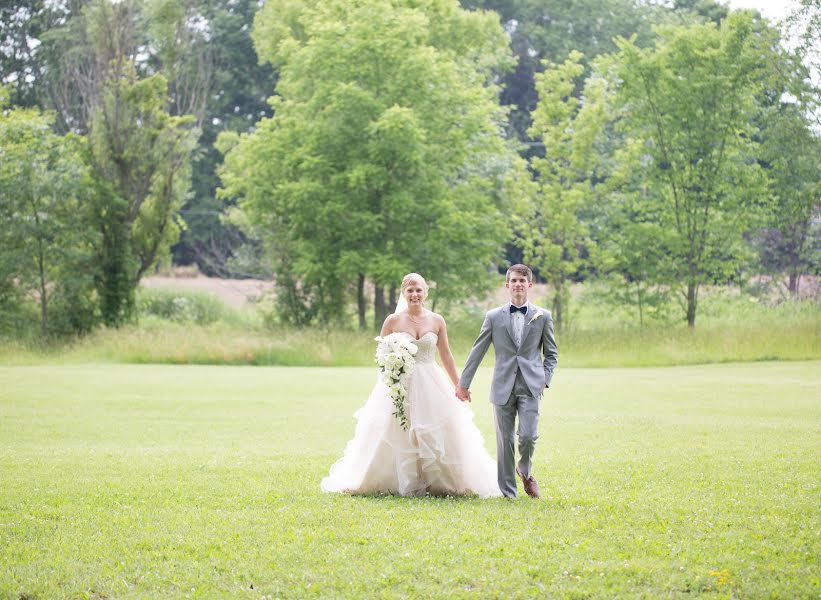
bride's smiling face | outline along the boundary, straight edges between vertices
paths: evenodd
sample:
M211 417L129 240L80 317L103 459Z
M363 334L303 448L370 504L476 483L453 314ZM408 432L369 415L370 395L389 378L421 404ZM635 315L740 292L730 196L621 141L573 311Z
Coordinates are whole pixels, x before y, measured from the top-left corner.
M412 280L403 290L403 294L409 308L417 307L421 307L427 295L426 287L420 282L416 280Z

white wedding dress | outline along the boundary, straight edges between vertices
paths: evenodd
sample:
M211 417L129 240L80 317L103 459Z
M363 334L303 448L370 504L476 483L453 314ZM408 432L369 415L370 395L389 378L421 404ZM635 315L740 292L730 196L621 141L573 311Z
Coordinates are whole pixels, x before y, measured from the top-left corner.
M454 388L447 376L434 360L438 338L434 332L427 332L418 341L408 334L417 346L416 362L405 383L407 392L406 409L409 426L405 431L393 415L394 408L386 385L379 379L364 406L355 413L357 424L353 439L348 443L343 456L331 467L329 475L321 481L321 491L360 494L389 493L404 495L477 495L483 497L499 496L496 463L485 450L483 437L473 422L473 414L469 407L455 397Z

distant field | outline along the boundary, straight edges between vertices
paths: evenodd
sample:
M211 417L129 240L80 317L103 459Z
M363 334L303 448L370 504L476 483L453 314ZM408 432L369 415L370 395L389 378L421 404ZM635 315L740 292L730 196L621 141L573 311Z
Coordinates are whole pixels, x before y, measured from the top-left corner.
M377 375L372 368L269 368L136 365L0 366L0 598L75 598L478 597L657 598L661 597L814 598L821 596L821 461L821 361L663 368L609 369L560 369L544 404L535 468L544 496L541 501L379 497L357 498L319 493L319 482L353 433L352 412L362 404ZM491 411L486 401L489 371L481 369L474 387L474 412L489 449L493 449Z
M169 289L185 291L204 292L214 295L227 304L235 308L256 302L264 295L273 291L273 282L269 280L249 279L226 279L201 276L181 277L157 276L144 277L141 281L141 287L152 289Z
M345 326L295 328L278 323L276 310L270 299L237 307L246 296L257 299L263 282L216 280L206 278L152 279L149 287L139 290L136 320L117 329L98 328L84 337L41 341L36 333L16 338L0 337L0 365L110 363L299 366L372 366L375 330L360 331L353 321ZM695 329L688 329L680 319L676 307L666 307L663 316L647 317L642 325L628 307L612 307L598 301L596 295L577 290L564 328L556 331L561 367L637 367L739 362L820 360L821 356L821 301L768 303L733 288L717 288L704 293ZM482 302L436 308L447 318L452 351L461 366L481 326L485 308L504 302L498 293ZM534 288L533 301L546 307L549 303L544 286Z

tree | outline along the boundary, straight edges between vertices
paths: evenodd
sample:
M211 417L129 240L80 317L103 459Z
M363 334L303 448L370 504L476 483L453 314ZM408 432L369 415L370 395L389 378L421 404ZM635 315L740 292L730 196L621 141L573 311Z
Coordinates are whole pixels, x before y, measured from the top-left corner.
M619 39L619 50L609 67L612 85L617 86L616 102L623 115L622 125L628 136L643 146L642 161L631 166L641 170L648 187L660 193L648 196L648 202L657 202L658 223L669 235L667 253L673 259L668 283L683 285L683 302L689 327L695 324L699 287L707 280L732 276L744 254L743 234L759 220L767 200L764 177L755 160L753 117L757 107L756 95L761 86L767 51L759 33L754 34L752 16L746 13L731 13L719 28L712 24L658 28L659 38L653 49L639 49L631 40Z
M277 282L284 320L298 323L344 321L351 292L356 295L360 327L365 327L366 282L373 284L374 325L380 325L395 297L397 283L405 272L416 270L437 283L438 298L458 297L487 285L489 268L499 253L507 229L501 209L508 170L515 160L502 137L503 116L492 79L496 70L509 63L504 34L492 14L464 12L450 0L401 3L384 0L293 2L269 1L257 15L253 35L259 56L280 70L276 96L271 100L275 116L260 121L255 131L236 140L224 138L227 154L222 174L225 197L236 197L251 222L263 232L276 261Z
M552 64L561 64L575 51L581 53L585 61L616 50L614 39L619 36L628 37L635 34L639 46L649 45L654 37L650 25L672 19L672 11L665 7L631 0L538 0L462 0L462 5L471 9L495 10L510 38L511 47L517 58L515 69L505 74L501 103L511 107L510 124L511 135L526 143L522 152L525 157L541 154L541 145L527 134L539 98L534 77L543 69L546 60ZM573 94L578 96L581 91L581 77Z
M670 289L668 275L673 269L673 262L668 252L671 242L671 232L663 227L657 214L658 198L648 202L648 196L657 193L646 188L634 187L629 175L624 180L618 172L612 174L599 192L599 197L608 197L601 207L602 219L593 237L599 245L595 267L602 277L603 291L599 294L613 305L634 308L641 328L649 317L667 317L667 307L670 296Z
M648 159L645 144L641 139L631 138L614 115L614 87L606 85L592 99L607 116L603 131L598 135L601 142L595 149L601 165L607 165L606 170L601 168L596 189L596 205L582 216L590 228L595 252L594 268L600 277L598 296L614 306L635 308L640 328L648 317L667 319L669 299L671 294L670 275L674 270L674 261L668 251L674 237L671 230L663 225L664 204L662 190L649 185L642 168ZM597 69L607 61L607 57L597 62Z
M795 46L794 51L796 56L806 70L806 77L799 88L795 92L798 97L799 103L804 106L807 117L813 120L816 131L821 125L821 49L818 42L821 37L821 0L800 0L787 17L784 24L787 36Z
M787 290L792 298L798 299L801 275L808 273L818 259L816 243L818 224L821 213L821 139L811 126L811 113L800 102L781 102L769 112L763 134L762 157L768 168L770 180L770 192L776 203L766 226L760 231L756 239L761 264L768 271L780 275L787 274Z
M673 10L677 12L696 15L700 18L720 26L722 20L728 16L729 12L729 7L714 0L674 0L673 6Z
M74 78L62 96L63 121L71 126L89 130L89 158L96 184L93 196L94 220L101 237L97 250L98 271L96 281L103 320L110 325L119 324L129 317L133 308L134 291L142 274L146 272L177 238L179 229L174 217L188 191L190 176L190 158L197 136L192 117L170 116L168 108L168 83L161 74L140 78L136 62L140 39L135 32L139 27L141 5L134 0L113 3L108 0L93 0L60 31L55 45L75 54L65 57L66 73ZM84 40L79 47L61 46L66 40Z
M90 223L88 207L81 199L88 192L89 174L81 153L81 141L75 136L58 136L51 130L53 118L34 109L10 109L0 114L0 216L3 220L0 235L0 289L24 296L33 292L39 304L40 333L43 338L54 329L51 323L51 301L56 298L73 305L65 310L70 330L84 330L91 326L91 260L95 235Z
M77 10L87 0L63 0L56 2L45 0L8 0L0 4L0 76L0 82L7 83L10 97L10 102L13 106L46 108L51 105L49 80L55 77L54 71L50 68L49 60L53 55L45 41L50 31L63 25L68 15Z
M192 115L198 127L202 125L214 74L213 56L214 52L211 44L212 30L211 23L202 10L203 0L144 0L143 13L151 49L148 64L163 74L168 83L169 111L174 116ZM147 46L143 51L150 53Z
M103 88L100 106L93 112L90 128L91 158L98 184L96 217L103 237L99 259L103 269L98 280L103 318L108 325L116 325L129 318L133 309L134 292L142 276L178 237L179 227L174 218L187 194L190 181L190 157L197 136L192 117L172 117L165 108L167 84L161 74L139 80L128 63L123 63Z
M259 65L248 33L258 4L255 0L126 0L111 4L111 14L128 15L127 19L107 21L117 29L106 32L117 43L101 48L89 34L90 28L84 10L95 3L90 0L10 0L0 6L0 81L11 81L12 103L21 106L37 106L56 110L58 130L87 133L90 114L99 99L99 89L114 51L130 58L140 78L160 73L168 80L168 110L173 116L193 115L203 134L193 158L192 194L181 210L185 223L180 242L173 249L175 262L186 264L195 261L205 273L227 276L236 271L227 263L245 239L237 229L220 221L223 206L214 198L218 181L215 170L222 157L213 147L217 134L224 129L247 131L261 115L271 114L266 100L273 90L274 78L270 65ZM98 11L104 5L96 1Z
M203 0L198 9L207 19L213 71L205 118L202 123L202 134L193 164L192 193L180 212L186 223L179 242L172 249L175 264L196 263L201 271L210 275L224 277L270 277L269 267L259 260L256 241L248 239L239 228L232 225L224 216L226 205L215 196L219 181L216 171L223 159L214 144L221 131L247 132L253 130L256 123L263 116L270 117L272 110L266 99L273 93L276 77L270 64L258 61L249 32L259 6L256 0L235 0L229 3ZM243 256L253 259L238 265Z
M19 96L25 95L32 105L48 106L56 111L61 129L87 133L91 112L99 103L100 89L109 71L110 62L124 56L131 62L140 77L162 72L169 84L169 111L175 115L191 114L201 123L211 84L213 71L209 23L200 10L209 0L17 0L5 11L13 16L10 25L0 29L0 36L16 59L0 72L16 82Z
M596 163L593 147L596 136L602 129L606 114L597 98L603 92L600 80L591 80L585 89L588 95L584 104L573 96L577 80L583 73L582 54L571 51L569 58L559 66L545 60L544 71L536 76L536 88L539 94L539 102L532 116L533 124L528 134L544 144L545 157L532 157L529 162L535 174L536 187L530 200L516 221L517 237L525 252L524 259L554 286L552 311L557 330L563 328L570 280L588 266L589 230L580 216L585 206L591 201Z

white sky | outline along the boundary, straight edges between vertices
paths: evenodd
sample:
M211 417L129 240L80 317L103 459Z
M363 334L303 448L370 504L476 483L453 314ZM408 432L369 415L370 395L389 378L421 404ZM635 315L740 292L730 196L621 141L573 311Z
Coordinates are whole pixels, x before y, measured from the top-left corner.
M773 21L778 21L784 18L792 8L796 7L796 0L724 0L732 9L751 8L756 9L765 17Z

